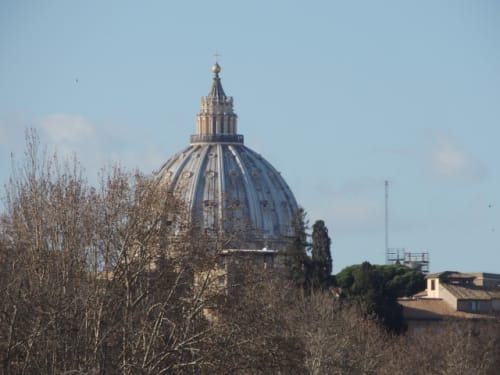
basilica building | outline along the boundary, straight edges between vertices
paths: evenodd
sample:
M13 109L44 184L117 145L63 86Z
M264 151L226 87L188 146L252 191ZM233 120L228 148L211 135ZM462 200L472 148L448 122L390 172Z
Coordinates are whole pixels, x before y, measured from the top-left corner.
M298 209L296 200L291 190L279 172L263 156L244 145L244 136L238 133L238 118L233 109L233 98L225 94L220 77L221 67L216 63L212 68L213 76L212 84L208 95L201 99L201 108L197 118L196 134L191 136L189 146L169 159L155 174L157 181L168 186L168 190L185 205L191 226L204 232L225 237L227 241L226 251L272 253L281 252L285 250L293 233L292 220Z

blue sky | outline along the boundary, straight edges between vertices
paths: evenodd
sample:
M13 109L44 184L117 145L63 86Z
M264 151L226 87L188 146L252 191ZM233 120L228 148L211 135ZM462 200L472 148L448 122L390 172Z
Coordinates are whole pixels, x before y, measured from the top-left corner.
M209 91L214 51L219 51L224 91L234 97L240 132L245 135L245 143L268 159L284 176L312 222L324 219L333 240L334 273L347 265L365 261L384 263L384 180L390 180L390 246L416 252L430 251L431 271L446 270L500 272L500 1L242 1L31 1L3 0L0 4L0 183L5 183L9 177L11 151L22 160L25 128L36 127L46 145L64 155L75 151L92 181L103 164L115 162L147 172L157 169L168 157L189 145L189 135L194 133L200 98Z

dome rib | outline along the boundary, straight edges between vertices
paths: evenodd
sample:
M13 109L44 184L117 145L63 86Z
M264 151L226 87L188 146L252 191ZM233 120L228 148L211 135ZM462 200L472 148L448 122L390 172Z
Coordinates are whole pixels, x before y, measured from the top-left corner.
M189 191L189 197L185 200L191 213L191 221L194 225L193 219L203 216L202 215L203 206L196 205L195 202L197 201L196 197L200 192L198 188L202 179L203 171L202 167L206 162L206 155L209 149L198 146L193 150L199 151L199 154L192 153L194 157L193 166L196 167L191 185L191 189ZM201 210L201 212L197 212Z
M218 178L218 187L219 191L218 198L218 207L220 223L219 226L221 231L226 219L224 209L224 192L226 191L225 184L225 178ZM216 147L216 153L218 169L218 176L225 176L225 173L222 154L223 154L222 147L219 143Z
M229 146L231 150L242 176L245 183L242 184L243 188L245 191L245 198L248 210L250 221L252 223L257 227L262 227L262 223L259 216L255 214L256 210L255 202L257 201L256 190L248 170L245 165L242 161L241 153L238 147Z

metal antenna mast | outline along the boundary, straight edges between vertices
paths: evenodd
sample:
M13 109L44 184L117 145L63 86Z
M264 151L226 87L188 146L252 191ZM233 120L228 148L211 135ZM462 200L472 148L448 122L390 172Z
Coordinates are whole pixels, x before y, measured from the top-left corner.
M385 242L386 264L391 265L404 265L411 268L417 269L425 273L429 273L429 266L430 262L429 257L429 252L425 251L421 252L408 252L403 248L390 248L389 245L389 195L389 180L384 180L385 190Z
M388 195L389 181L385 179L385 250L387 255L389 252L389 227L388 229L389 222L388 201Z

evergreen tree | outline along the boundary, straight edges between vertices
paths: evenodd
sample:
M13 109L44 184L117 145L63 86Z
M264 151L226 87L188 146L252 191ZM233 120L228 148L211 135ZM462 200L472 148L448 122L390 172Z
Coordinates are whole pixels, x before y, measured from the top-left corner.
M419 271L400 265L371 265L368 261L360 264L347 267L337 274L337 281L348 299L359 304L367 315L374 314L379 318L381 323L391 332L403 332L405 329L402 313L402 307L398 304L397 299L401 297L409 296L418 292L425 288L425 279L423 274Z
M313 226L312 238L311 277L312 278L311 283L313 287L318 288L316 287L324 288L332 285L332 260L330 248L331 246L331 240L328 234L328 230L323 220L317 220Z
M309 278L310 261L307 253L307 249L309 245L307 241L306 224L306 212L300 207L293 218L292 223L294 234L293 238L287 250L286 259L286 265L288 269L288 277L298 286L306 289L309 284Z

